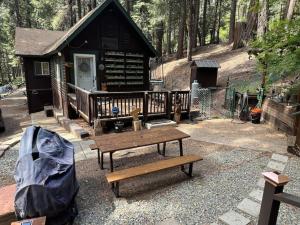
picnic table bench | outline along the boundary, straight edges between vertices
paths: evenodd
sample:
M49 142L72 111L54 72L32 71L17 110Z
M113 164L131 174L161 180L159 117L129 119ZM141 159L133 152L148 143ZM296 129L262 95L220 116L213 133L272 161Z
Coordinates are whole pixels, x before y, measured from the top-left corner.
M98 163L100 164L100 168L103 169L103 154L108 153L110 157L110 169L113 173L113 153L124 150L153 145L157 145L157 150L159 154L165 156L166 143L173 141L179 141L179 146L180 156L184 155L183 154L182 140L191 136L174 128L164 128L162 129L156 129L144 130L136 132L128 132L94 137L92 138L95 142L95 144L89 146L93 150L97 150L98 154ZM161 142L163 145L163 149L161 153L160 146Z
M134 132L130 132L106 135L98 137L94 137L95 144L90 146L91 150L98 150L98 162L103 170L103 154L108 153L110 157L110 169L111 173L106 174L107 181L112 185L112 189L116 196L119 197L119 182L131 178L156 172L176 167L180 167L183 172L189 176L192 176L193 164L195 162L200 161L204 158L194 155L183 155L183 151L182 140L191 136L174 128L156 128L158 129L145 130ZM179 156L168 159L142 165L117 171L114 172L113 159L113 153L124 150L153 145L157 145L157 152L165 157L166 149L166 142L178 141L179 145ZM186 165L190 165L187 173L184 167ZM161 153L160 144L163 144L163 148Z

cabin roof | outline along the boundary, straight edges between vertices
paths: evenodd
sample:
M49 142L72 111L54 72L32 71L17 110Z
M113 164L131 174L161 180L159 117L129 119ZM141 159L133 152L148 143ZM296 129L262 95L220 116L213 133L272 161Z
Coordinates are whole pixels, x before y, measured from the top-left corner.
M157 55L156 51L152 45L140 29L135 23L117 0L106 0L98 5L97 7L89 12L83 17L72 27L66 32L58 31L41 30L28 28L16 28L16 34L15 43L16 55L23 56L42 56L51 55L62 50L69 43L86 27L99 15L104 11L104 9L112 3L114 3L130 24L138 34L145 43L148 48L150 52L152 57Z
M219 63L215 60L194 60L191 66L196 66L198 68L219 68L221 67Z
M16 55L33 56L43 55L45 50L50 46L54 44L60 38L65 34L65 32L59 31L54 31L37 29L29 28L23 28L17 27L16 29L15 40L15 48L16 52L15 53Z

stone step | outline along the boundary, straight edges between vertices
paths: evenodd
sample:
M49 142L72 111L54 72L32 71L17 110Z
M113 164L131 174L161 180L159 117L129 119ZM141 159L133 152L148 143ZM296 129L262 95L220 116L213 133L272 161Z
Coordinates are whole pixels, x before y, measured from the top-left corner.
M145 124L145 127L148 129L156 128L160 127L175 126L177 125L176 122L172 121L173 120L162 119L160 120L156 120L150 121Z
M287 163L288 161L288 156L278 154L274 153L271 158L273 160L278 161L283 163Z
M238 209L247 214L255 217L258 217L260 212L261 205L258 203L251 200L247 198L245 198L237 207Z
M260 178L258 182L257 183L258 186L262 188L264 188L265 184L265 182L264 178Z
M254 190L248 195L257 201L261 202L263 197L263 191L258 189Z
M251 220L236 212L232 210L228 212L219 217L219 221L227 225L249 225L251 222Z
M279 172L283 172L283 171L285 168L285 164L274 161L270 161L267 166L267 167L271 169Z

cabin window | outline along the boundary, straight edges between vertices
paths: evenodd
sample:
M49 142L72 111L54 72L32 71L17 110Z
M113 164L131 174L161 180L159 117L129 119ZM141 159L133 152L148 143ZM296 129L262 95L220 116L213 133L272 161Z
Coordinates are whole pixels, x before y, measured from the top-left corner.
M43 62L35 61L34 64L35 71L35 75L42 76L46 75L50 75L49 62Z

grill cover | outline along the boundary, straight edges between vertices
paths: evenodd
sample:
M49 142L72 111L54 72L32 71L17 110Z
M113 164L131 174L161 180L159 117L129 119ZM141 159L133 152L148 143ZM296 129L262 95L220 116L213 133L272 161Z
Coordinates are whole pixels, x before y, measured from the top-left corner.
M47 225L58 225L73 221L77 214L77 210L75 200L79 187L76 177L74 157L74 148L72 144L54 132L38 127L33 126L27 128L21 140L18 160L15 169L15 179L17 186L15 201L15 209L17 217L22 219L45 216L47 217Z

